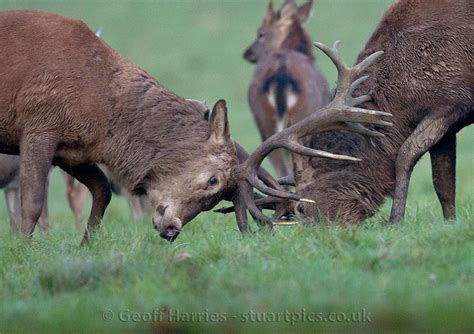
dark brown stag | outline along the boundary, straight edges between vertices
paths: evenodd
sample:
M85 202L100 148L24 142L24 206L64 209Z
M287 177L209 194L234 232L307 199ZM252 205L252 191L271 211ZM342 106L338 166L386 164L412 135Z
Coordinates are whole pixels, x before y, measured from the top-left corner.
M299 157L295 171L297 190L302 196L314 200L316 204L298 203L294 209L300 217L318 221L321 215L333 219L340 218L343 222L357 223L376 212L386 197L390 195L393 199L390 221L396 223L404 217L409 179L415 163L425 152L429 152L431 157L433 182L446 219L455 219L455 174L456 132L474 121L474 59L473 55L474 35L474 6L472 0L401 0L389 8L358 58L362 59L375 50L384 50L385 54L378 63L367 70L369 77L354 92L358 94L372 94L373 101L362 104L363 108L382 110L393 114L393 127L385 128L374 125L371 129L384 133L384 137L374 137L368 141L358 134L342 131L335 131L315 135L311 138L310 147L360 157L362 162L336 161L324 159Z
M315 64L315 58L312 51L312 45L310 37L304 29L303 25L308 18L311 10L312 0L306 2L299 7L293 0L286 0L280 9L274 13L271 0L270 0L267 12L262 24L258 30L256 41L244 52L244 58L248 61L257 64L248 91L248 101L263 141L275 133L299 121L311 113L327 104L330 99L327 81ZM278 176L287 175L293 168L291 158L287 151L281 149L273 151L269 156Z

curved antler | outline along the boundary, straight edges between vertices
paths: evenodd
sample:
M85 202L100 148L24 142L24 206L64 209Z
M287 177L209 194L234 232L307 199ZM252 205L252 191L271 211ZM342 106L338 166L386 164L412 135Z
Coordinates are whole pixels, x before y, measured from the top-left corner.
M241 231L247 229L245 207L258 222L272 226L271 220L262 213L255 202L254 188L269 196L298 201L315 203L314 201L302 198L298 194L284 191L278 188L266 185L257 175L262 162L269 153L278 148L285 148L295 153L315 157L322 157L341 160L360 161L360 159L349 156L335 154L307 147L298 142L304 137L319 132L340 129L348 130L371 136L384 136L380 133L366 128L358 122L389 126L393 124L380 119L384 116L392 116L389 113L355 107L360 104L371 100L369 94L353 98L352 93L369 76L358 77L378 58L382 55L383 51L375 52L353 67L348 67L342 60L339 54L340 41L336 41L331 48L321 43L315 43L315 46L321 50L332 60L338 71L338 78L335 96L327 106L311 114L301 121L273 135L265 141L242 163L234 167L233 174L237 184L239 194L235 197L234 204L238 224Z

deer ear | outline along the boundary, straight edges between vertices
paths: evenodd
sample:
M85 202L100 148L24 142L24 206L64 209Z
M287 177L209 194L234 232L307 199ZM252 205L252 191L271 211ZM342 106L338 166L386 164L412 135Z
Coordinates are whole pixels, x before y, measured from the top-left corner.
M264 23L267 24L271 24L273 21L274 15L273 8L273 4L272 0L269 0L268 2L268 6L266 15L264 19Z
M312 6L313 0L310 0L298 7L297 14L298 20L302 23L303 23L307 20L310 15Z
M227 143L231 140L227 114L227 109L225 100L219 100L214 106L209 120L210 132L211 130L210 140L219 145L223 145Z

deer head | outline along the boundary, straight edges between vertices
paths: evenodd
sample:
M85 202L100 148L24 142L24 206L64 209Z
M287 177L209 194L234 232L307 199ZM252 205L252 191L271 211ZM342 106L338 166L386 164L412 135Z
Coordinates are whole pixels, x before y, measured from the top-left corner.
M155 229L159 231L162 237L171 241L176 238L184 225L195 217L199 212L208 210L215 206L225 196L226 190L233 187L230 173L233 166L237 164L237 152L230 136L226 104L222 99L216 103L211 114L204 104L194 100L185 102L193 105L193 110L198 110L207 121L207 128L199 131L207 135L192 142L196 138L181 138L182 141L188 141L186 148L181 151L179 159L172 157L171 160L176 160L176 164L169 164L169 171L151 169L138 187L138 193L142 188L147 194L153 209L152 220ZM176 151L171 151L164 154L176 155Z
M243 56L246 60L252 63L256 63L262 55L272 51L284 49L291 49L296 50L309 55L312 59L311 48L311 41L308 35L304 30L303 25L309 16L312 4L312 0L307 1L302 6L297 6L294 0L286 0L278 12L274 12L273 9L272 1L270 0L268 6L267 12L261 26L257 32L257 37L253 44L246 50Z
M295 207L295 212L303 212L305 203L314 203L314 201L302 197L300 193L292 193L270 187L262 182L257 175L257 171L264 158L275 149L283 148L300 155L312 157L319 157L342 160L359 161L359 158L312 149L301 144L302 139L314 133L343 129L369 136L382 136L382 134L364 127L359 123L366 123L387 126L392 125L381 118L392 115L388 113L355 107L360 104L371 100L369 94L353 98L352 93L368 76L361 76L365 69L377 59L383 52L375 52L353 67L348 67L340 58L338 50L339 42L336 42L332 48L320 43L314 45L320 49L332 60L338 71L338 81L334 98L327 106L314 112L303 120L273 135L264 142L242 163L234 167L232 172L237 188L237 194L233 197L234 207L218 210L221 214L234 211L241 231L247 231L246 216L247 209L255 219L262 224L272 226L272 220L263 215L260 209L265 208L276 209L275 216L279 216L292 202ZM269 196L265 197L254 193L253 188Z

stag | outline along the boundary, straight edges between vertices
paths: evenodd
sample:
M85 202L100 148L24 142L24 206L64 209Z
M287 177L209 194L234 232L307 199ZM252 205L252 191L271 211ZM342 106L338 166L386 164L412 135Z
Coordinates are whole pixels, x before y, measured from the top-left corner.
M359 157L362 162L338 161L315 158L298 157L295 164L296 188L301 196L311 199L316 203L297 203L294 210L303 219L319 221L323 216L333 220L338 218L346 223L358 223L375 213L388 195L393 198L390 221L395 224L404 218L409 180L415 164L424 153L430 152L433 183L440 202L445 219L455 219L455 176L456 132L474 122L474 59L473 55L474 35L474 7L471 0L442 0L438 1L420 0L400 0L388 9L357 60L362 59L375 50L384 50L385 54L376 64L367 70L368 78L354 91L357 95L371 93L373 100L362 103L363 108L382 110L392 114L393 127L381 127L374 125L369 128L384 135L367 140L354 132L336 131L315 134L311 137L309 147ZM327 50L329 56L339 60L337 50Z
M153 207L153 224L164 238L174 239L182 226L203 210L211 207L222 198L222 190L228 187L230 170L237 158L228 130L227 114L224 101L217 103L211 116L207 119L194 103L183 99L161 85L147 73L136 66L97 37L84 23L48 13L25 11L0 13L0 27L3 32L0 56L0 152L20 155L21 211L20 233L31 236L44 204L47 177L51 163L57 165L87 187L92 195L93 203L83 242L89 240L90 234L99 224L111 197L110 185L98 164L106 165L123 186L136 193L146 193Z
M256 63L254 74L248 90L248 101L263 142L275 133L299 121L311 113L321 108L329 102L329 93L327 81L315 63L315 58L312 51L310 38L303 26L309 16L312 4L311 0L298 7L293 0L287 0L278 11L274 12L271 0L262 24L257 33L257 40L244 52L244 58L251 63ZM276 150L268 156L278 176L285 176L293 169L291 158L285 150Z

